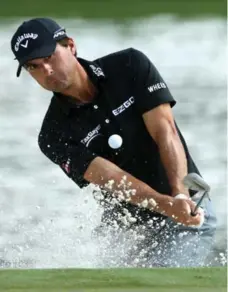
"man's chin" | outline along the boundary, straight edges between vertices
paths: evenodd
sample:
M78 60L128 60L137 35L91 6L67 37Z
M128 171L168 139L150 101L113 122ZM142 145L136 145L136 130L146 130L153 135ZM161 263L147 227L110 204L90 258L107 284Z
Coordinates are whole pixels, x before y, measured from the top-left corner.
M51 85L44 87L46 90L58 93L60 93L66 89L66 85L65 87L64 84L57 84L59 85L55 85L49 86Z

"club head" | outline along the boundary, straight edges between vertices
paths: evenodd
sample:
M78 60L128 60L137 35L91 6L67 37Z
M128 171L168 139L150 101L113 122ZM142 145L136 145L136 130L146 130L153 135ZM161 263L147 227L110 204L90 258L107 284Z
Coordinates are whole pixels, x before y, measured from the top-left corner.
M190 189L190 190L199 191L203 191L201 190L208 192L210 191L210 187L204 180L201 176L196 173L191 173L185 176L183 181L184 185Z

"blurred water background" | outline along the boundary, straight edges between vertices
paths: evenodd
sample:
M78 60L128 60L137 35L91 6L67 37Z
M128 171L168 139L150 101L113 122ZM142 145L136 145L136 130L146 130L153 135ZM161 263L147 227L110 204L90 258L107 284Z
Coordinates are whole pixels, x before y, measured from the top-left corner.
M218 227L215 245L211 256L215 265L223 265L227 247L227 214L226 135L227 117L226 94L226 22L223 9L214 8L211 1L207 3L210 11L189 15L192 7L184 1L187 6L180 11L179 6L168 6L169 11L159 10L156 5L149 10L146 1L138 2L134 11L129 3L118 8L120 1L113 1L115 9L111 6L103 11L100 1L95 8L84 9L85 4L80 3L78 11L75 4L75 16L68 1L61 7L49 4L46 9L37 4L33 10L28 1L23 1L21 8L17 10L13 4L12 9L4 1L0 26L0 81L1 85L0 104L0 267L97 267L101 265L98 254L100 248L91 235L92 230L98 225L101 211L91 196L92 187L81 190L64 175L62 171L43 156L37 146L37 137L44 115L49 104L51 95L42 89L24 72L18 80L15 75L17 65L10 50L10 38L19 24L24 20L23 16L46 15L51 11L56 20L66 27L69 35L75 39L79 56L88 59L96 58L111 52L131 47L137 48L147 54L159 70L177 101L174 111L176 119L186 139L193 157L201 172L212 188L211 194L218 218ZM217 1L218 5L221 8L222 1Z

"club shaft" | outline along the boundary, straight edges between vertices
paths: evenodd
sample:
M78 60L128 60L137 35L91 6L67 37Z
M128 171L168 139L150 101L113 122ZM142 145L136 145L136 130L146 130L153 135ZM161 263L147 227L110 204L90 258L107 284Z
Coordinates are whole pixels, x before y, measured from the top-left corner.
M200 205L205 197L208 193L209 192L205 191L198 202L197 203L195 208L193 212L192 213L193 216L197 215L196 214L197 209L201 206Z

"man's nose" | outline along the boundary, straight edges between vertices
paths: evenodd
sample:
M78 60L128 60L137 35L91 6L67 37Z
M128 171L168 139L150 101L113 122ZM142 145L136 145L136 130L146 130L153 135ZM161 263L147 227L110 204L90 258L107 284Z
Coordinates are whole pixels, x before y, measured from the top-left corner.
M43 68L45 75L49 75L48 76L53 74L53 69L51 65L47 63L44 63L43 66Z

